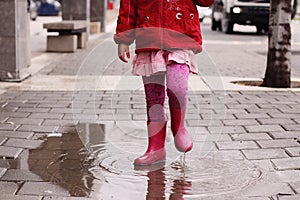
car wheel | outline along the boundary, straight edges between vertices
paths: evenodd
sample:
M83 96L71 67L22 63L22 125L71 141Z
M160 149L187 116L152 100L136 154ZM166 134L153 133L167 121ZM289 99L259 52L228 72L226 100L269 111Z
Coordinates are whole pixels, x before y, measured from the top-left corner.
M262 34L263 30L264 29L260 26L256 26L257 32L257 34Z
M217 30L217 26L218 26L216 21L213 17L212 20L211 30L216 31Z
M227 34L232 34L233 33L233 29L234 23L230 21L229 21L225 20L227 21L222 22L222 30Z

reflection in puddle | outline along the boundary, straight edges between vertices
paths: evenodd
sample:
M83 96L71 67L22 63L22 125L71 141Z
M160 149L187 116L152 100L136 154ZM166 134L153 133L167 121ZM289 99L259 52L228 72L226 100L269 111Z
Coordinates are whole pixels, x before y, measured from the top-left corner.
M52 182L67 190L71 196L84 197L90 197L96 199L109 199L136 200L145 199L149 200L156 199L168 199L175 200L216 196L238 192L256 182L261 177L261 171L256 168L248 162L241 160L223 160L214 156L216 155L209 155L204 158L200 157L199 154L188 154L184 160L179 158L171 160L170 164L156 165L149 167L133 167L133 160L139 153L143 151L143 147L137 145L141 143L134 141L140 139L139 137L131 138L131 136L125 134L121 137L124 130L117 130L116 125L107 123L106 125L92 124L80 124L75 127L71 127L63 133L50 134L44 138L44 143L39 149L29 150L28 161L28 169L34 173L40 176L43 180ZM144 134L140 129L133 135Z

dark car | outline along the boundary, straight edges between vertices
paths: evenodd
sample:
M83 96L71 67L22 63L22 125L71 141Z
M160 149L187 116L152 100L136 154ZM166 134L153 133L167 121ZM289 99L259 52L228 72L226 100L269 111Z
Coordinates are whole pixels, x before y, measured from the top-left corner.
M41 0L36 2L37 6L37 12L38 16L57 16L59 13L61 8L61 4L56 0Z

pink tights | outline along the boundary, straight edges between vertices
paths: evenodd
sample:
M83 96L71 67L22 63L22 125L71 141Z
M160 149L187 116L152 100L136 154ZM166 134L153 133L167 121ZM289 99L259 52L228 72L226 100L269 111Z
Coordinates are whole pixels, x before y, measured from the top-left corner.
M167 88L167 93L169 100L169 104L170 108L175 109L181 109L186 108L187 103L188 87L188 78L190 70L188 66L185 64L174 63L167 66L166 74L157 75L153 75L149 77L143 76L143 81L145 90L147 109L147 115L148 121L165 121L166 119L164 110L165 90L165 78L166 76Z

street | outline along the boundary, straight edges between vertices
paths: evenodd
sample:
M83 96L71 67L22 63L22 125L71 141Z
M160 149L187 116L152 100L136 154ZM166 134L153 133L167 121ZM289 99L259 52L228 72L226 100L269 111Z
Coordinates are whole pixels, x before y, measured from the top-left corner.
M114 199L118 200L165 199L178 200L182 199L217 200L293 200L300 199L300 173L299 169L300 157L300 111L300 95L299 88L277 89L234 85L229 81L242 80L262 80L266 66L267 35L256 35L254 27L235 27L237 32L231 35L211 31L209 19L204 21L202 25L204 50L198 57L200 75L191 75L189 81L189 99L185 123L194 141L194 149L185 155L175 150L173 138L168 124L166 144L167 159L165 164L146 167L133 167L133 160L146 149L146 120L145 99L141 78L131 76L131 64L123 64L117 59L116 46L112 40L113 32L103 33L92 36L86 49L80 49L73 53L45 53L45 33L40 23L59 19L50 17L31 22L32 76L21 83L0 83L0 199L11 200L19 199L24 200L105 200ZM293 52L292 63L293 79L299 80L300 76L300 24L295 20L292 25L293 35L292 48Z

